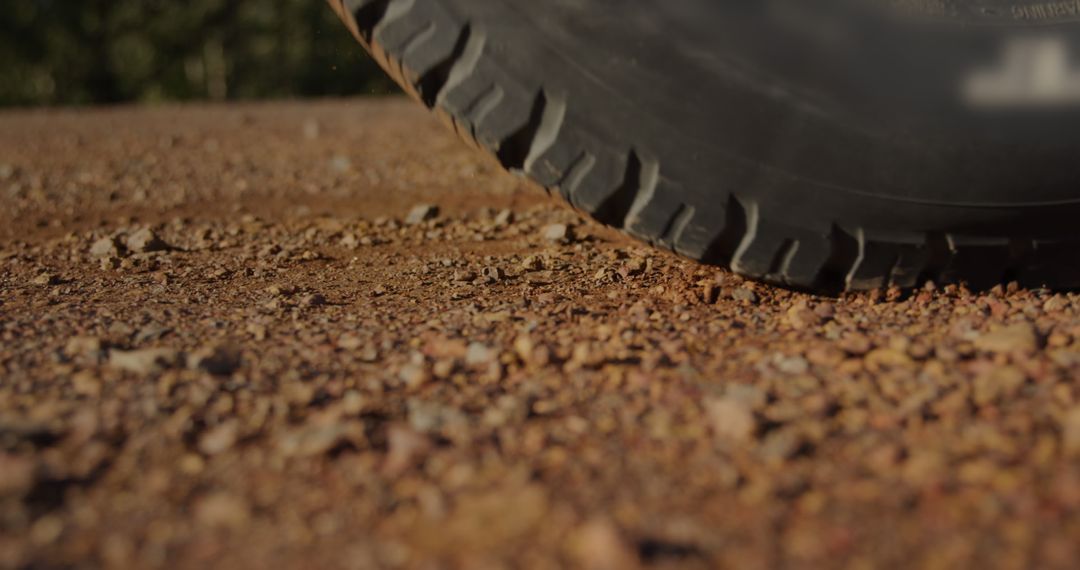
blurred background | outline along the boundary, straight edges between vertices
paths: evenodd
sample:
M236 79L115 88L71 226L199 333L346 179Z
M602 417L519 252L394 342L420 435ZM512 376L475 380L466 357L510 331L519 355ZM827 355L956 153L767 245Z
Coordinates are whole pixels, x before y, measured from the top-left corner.
M322 0L280 0L252 2L225 0L7 0L0 23L0 106L81 105L203 100L241 100L393 93L394 87Z

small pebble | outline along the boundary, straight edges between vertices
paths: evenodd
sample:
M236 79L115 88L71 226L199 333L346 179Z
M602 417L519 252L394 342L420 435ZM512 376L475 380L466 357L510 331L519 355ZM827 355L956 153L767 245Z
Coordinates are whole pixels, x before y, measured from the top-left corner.
M552 224L542 228L542 235L544 239L548 241L564 243L570 241L572 238L572 233L570 227L565 224Z
M199 441L199 450L208 455L216 455L227 451L233 447L237 440L239 435L239 422L235 420L231 420L217 426L203 434Z
M117 239L113 237L104 237L91 244L90 253L94 258L102 258L119 257L121 254L121 245Z
M128 250L134 253L144 253L162 251L168 248L168 245L162 240L149 228L143 228L128 236L126 242L126 246Z
M470 282L476 279L477 275L474 271L468 270L455 270L452 276L452 280L456 282Z
M436 206L428 204L421 205L418 205L410 210L405 219L405 223L408 225L417 225L435 218L439 215L439 208Z
M507 226L513 223L515 219L515 216L513 211L509 209L503 209L495 216L494 220L495 226L503 227Z
M481 276L485 282L490 284L498 282L503 279L504 275L500 268L490 266L482 269Z
M498 352L487 346L481 343L474 342L469 344L466 352L465 361L467 365L473 367L486 365L494 361L498 356Z
M705 406L708 419L714 434L720 437L739 442L744 442L750 439L756 427L756 422L750 410L738 400L730 398L707 399Z
M110 350L107 362L109 366L138 375L150 375L179 365L181 355L179 351L168 348L152 348L129 351Z
M59 282L59 278L55 274L47 272L42 272L31 280L32 285L43 286L54 285Z
M431 374L423 364L407 364L401 368L398 374L399 379L408 387L413 389L418 388L431 380Z
M1038 349L1038 336L1033 326L1029 323L1024 322L1007 326L994 331L982 334L975 339L974 344L976 349L992 353L1033 352Z
M731 294L732 300L754 304L758 302L758 295L751 290L743 287L733 289Z
M542 270L544 266L543 261L539 256L532 255L525 257L521 264L521 268L526 271L537 271Z

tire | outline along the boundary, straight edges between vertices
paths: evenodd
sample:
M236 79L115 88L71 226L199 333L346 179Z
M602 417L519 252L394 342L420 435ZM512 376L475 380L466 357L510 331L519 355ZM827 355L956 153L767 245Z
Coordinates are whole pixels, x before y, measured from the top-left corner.
M771 0L545 0L329 0L351 31L406 91L448 120L459 134L497 157L503 166L562 196L579 210L651 244L764 281L821 293L962 282L977 290L1013 280L1030 287L1072 288L1080 284L1080 162L1080 121L1067 53L1080 53L1080 32L1070 6L1053 8L1044 1L886 2ZM1050 88L1007 81L1017 62L1050 66ZM916 7L918 12L897 12L885 6Z

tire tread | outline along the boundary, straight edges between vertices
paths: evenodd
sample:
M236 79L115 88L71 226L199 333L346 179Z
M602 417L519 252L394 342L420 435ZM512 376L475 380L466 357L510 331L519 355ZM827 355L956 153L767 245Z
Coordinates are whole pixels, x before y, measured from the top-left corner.
M690 204L680 201L679 183L664 176L663 165L639 155L632 141L611 141L568 120L567 109L572 103L561 94L549 92L540 77L531 85L500 68L495 58L490 57L484 34L476 22L455 14L442 0L329 0L366 48L409 93L451 120L460 135L494 155L506 169L520 173L599 221L618 228L639 239L703 262L730 266L736 273L789 287L826 293L891 287L910 288L925 282L963 282L980 289L1012 278L1030 286L1078 287L1080 280L1076 255L1080 241L1013 242L953 234L874 235L871 228L847 228L835 223L821 232L774 223L758 204L731 191L720 193L712 204Z

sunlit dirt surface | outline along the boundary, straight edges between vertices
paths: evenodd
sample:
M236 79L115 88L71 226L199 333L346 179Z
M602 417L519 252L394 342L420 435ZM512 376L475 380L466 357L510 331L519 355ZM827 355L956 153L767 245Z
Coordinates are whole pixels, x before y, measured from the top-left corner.
M441 124L404 100L376 100L241 106L2 113L0 121L0 567L635 568L966 568L1075 568L1080 558L1080 299L1071 294L1008 289L975 294L953 287L823 299L764 286L648 248L589 222L466 148Z

